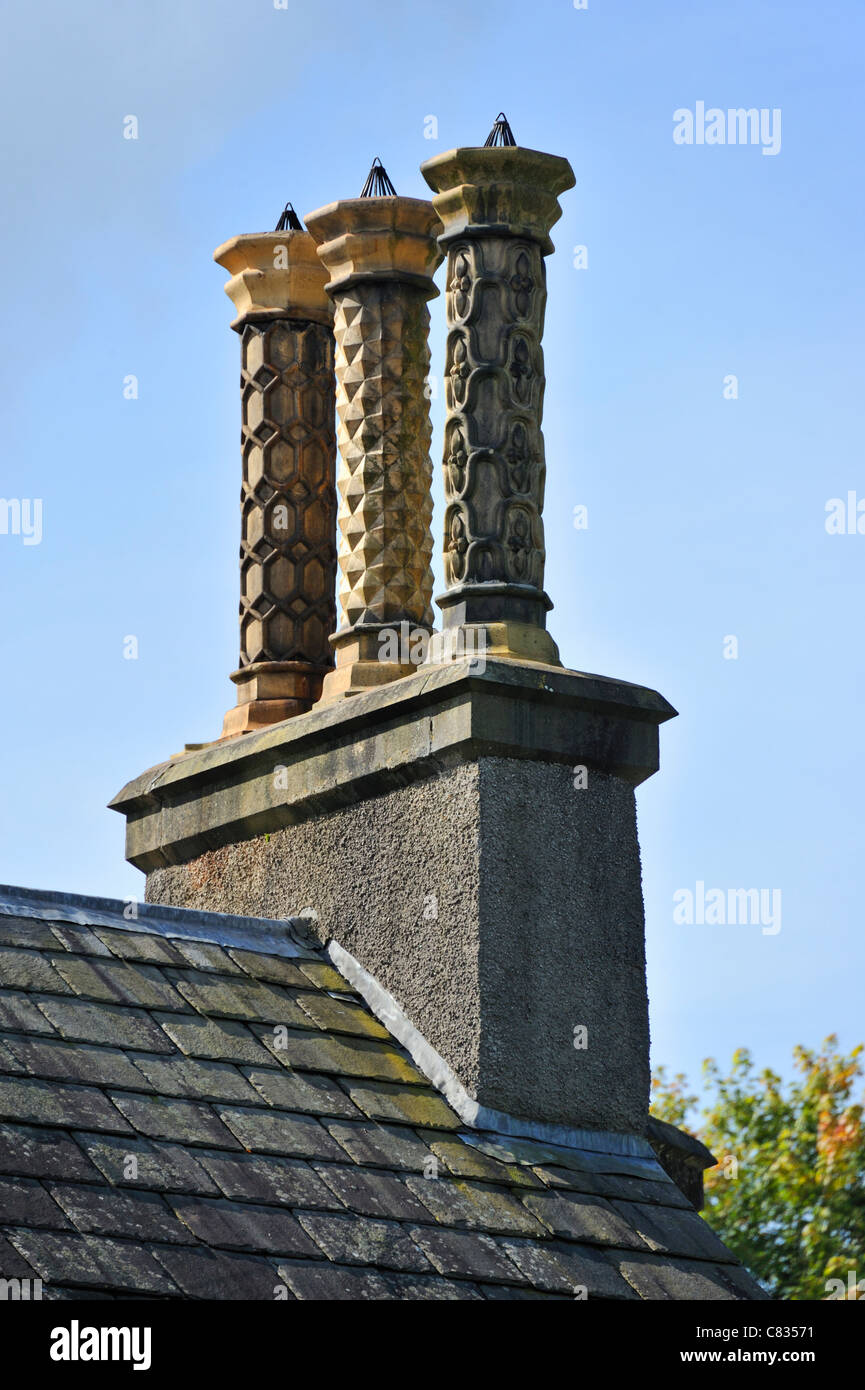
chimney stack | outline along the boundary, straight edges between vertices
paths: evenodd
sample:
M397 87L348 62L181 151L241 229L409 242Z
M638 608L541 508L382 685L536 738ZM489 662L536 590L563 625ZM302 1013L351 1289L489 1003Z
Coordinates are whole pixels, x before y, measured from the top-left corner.
M335 455L332 309L324 288L326 277L316 255L315 244L288 205L274 233L237 235L214 251L214 259L232 275L225 288L238 313L231 326L241 337L242 465L240 575L240 662L231 678L238 687L237 705L224 716L223 738L250 732L308 711L320 696L323 677L334 663L328 641L335 625Z
M466 1122L539 1137L592 1129L646 1140L649 1095L649 1046L642 896L634 788L658 770L659 725L676 713L658 693L634 684L564 669L545 627L542 436L544 267L560 193L575 182L567 160L516 146L503 117L493 138L505 143L452 150L423 165L436 204L394 196L375 172L363 198L332 204L309 217L335 307L340 448L339 499L341 626L334 639L338 659L320 704L302 716L171 761L131 782L111 804L127 816L127 858L146 872L150 902L263 917L305 916L355 983L399 1032L420 1066L442 1083ZM464 656L412 669L378 660L380 632L406 621L416 633L430 626L427 302L442 246L447 249L446 589L441 600L446 632L465 633ZM412 1096L391 1086L388 1101L404 1119ZM248 446L254 451L259 413L248 419ZM327 322L306 314L325 347Z

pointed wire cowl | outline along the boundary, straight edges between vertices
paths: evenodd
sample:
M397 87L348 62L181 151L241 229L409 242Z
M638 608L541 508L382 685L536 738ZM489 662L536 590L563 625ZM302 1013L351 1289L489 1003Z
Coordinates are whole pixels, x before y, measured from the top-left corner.
M277 232L292 230L298 231L302 230L302 225L290 201L286 205L276 225L275 230Z
M499 112L492 129L485 142L484 147L507 146L516 146L516 142L509 124L503 112Z
M380 159L375 157L368 176L359 196L362 198L396 196L396 191Z

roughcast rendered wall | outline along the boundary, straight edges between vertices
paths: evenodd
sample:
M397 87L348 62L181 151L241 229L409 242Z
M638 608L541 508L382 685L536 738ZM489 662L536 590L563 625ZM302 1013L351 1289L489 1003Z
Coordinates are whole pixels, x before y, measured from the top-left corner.
M568 1125L645 1133L649 1083L643 913L633 788L616 777L589 769L585 788L565 764L506 758L484 758L321 817L207 853L185 865L155 870L147 877L147 900L183 907L269 917L311 916L323 941L335 937L395 998L413 1023L450 1064L472 1096L494 1109Z

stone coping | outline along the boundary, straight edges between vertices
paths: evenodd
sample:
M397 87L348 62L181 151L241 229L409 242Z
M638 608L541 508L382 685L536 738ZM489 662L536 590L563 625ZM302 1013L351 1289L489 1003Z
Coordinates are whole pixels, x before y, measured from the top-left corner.
M582 764L610 772L636 786L658 769L658 726L677 712L656 692L634 684L545 665L486 660L481 671L476 658L420 667L417 673L238 738L208 745L166 761L129 782L109 804L127 817L126 859L145 871L186 862L211 849L253 837L438 774L447 768L483 757L510 757Z

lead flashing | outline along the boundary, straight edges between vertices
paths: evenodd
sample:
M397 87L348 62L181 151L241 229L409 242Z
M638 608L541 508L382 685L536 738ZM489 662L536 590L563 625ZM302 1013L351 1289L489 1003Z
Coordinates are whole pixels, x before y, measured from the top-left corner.
M443 1095L460 1118L471 1130L491 1132L509 1138L526 1140L568 1150L581 1150L599 1154L625 1157L634 1160L648 1160L652 1169L658 1168L657 1160L647 1140L638 1135L583 1129L536 1121L524 1117L512 1116L480 1104L470 1096L449 1065L410 1021L390 993L347 951L331 938L324 950L336 968L364 1000L373 1013L410 1055L418 1068ZM461 1133L461 1138L479 1146L482 1139Z

